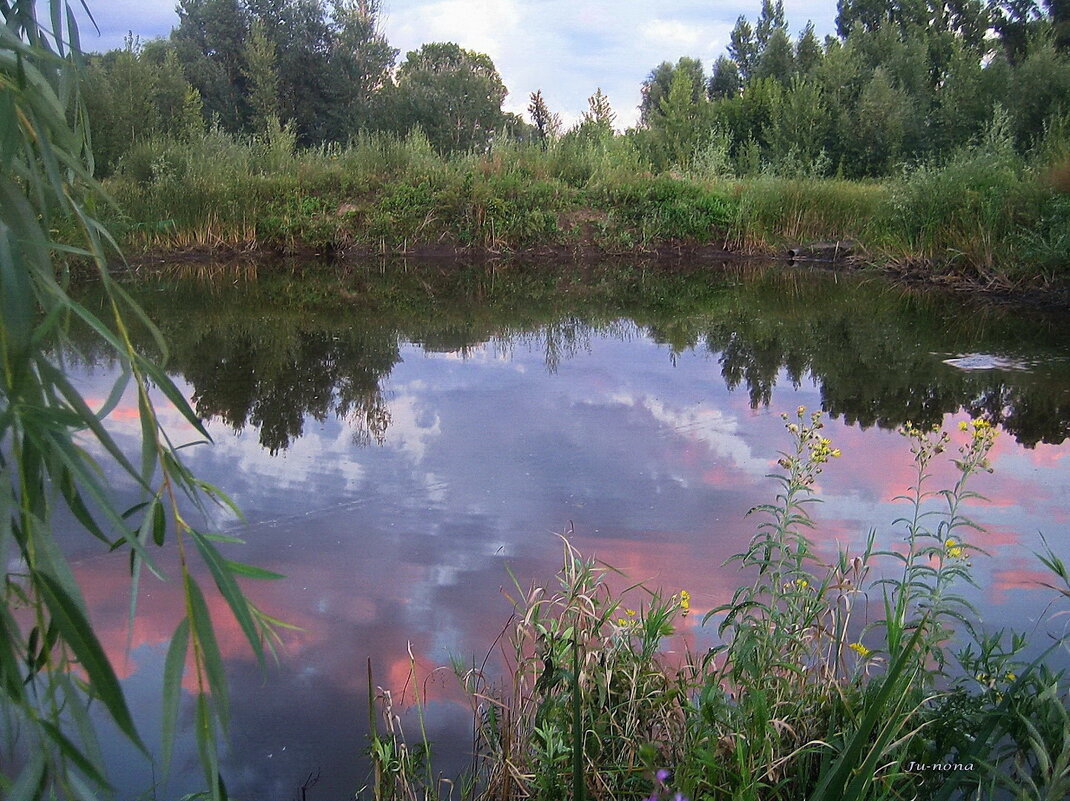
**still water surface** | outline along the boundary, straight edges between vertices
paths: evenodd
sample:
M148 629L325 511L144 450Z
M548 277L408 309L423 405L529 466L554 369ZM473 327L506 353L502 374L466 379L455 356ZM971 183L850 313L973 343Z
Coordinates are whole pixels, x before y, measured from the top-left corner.
M244 522L221 516L215 523L246 540L240 559L287 575L249 589L265 610L302 627L285 635L279 664L262 677L220 606L221 641L232 681L232 745L224 772L232 795L263 801L294 799L309 773L321 775L308 799L348 799L365 783L366 665L370 657L376 684L403 691L411 648L421 671L482 656L509 616L510 569L524 581L551 581L562 551L555 533L570 530L581 550L670 593L687 588L694 607L683 636L699 652L714 642L714 625L701 627L702 614L729 599L741 576L721 564L754 534L749 508L772 499L776 452L788 443L779 414L802 405L827 412L827 434L844 453L823 473L815 539L822 554L863 543L870 529L887 545L904 535L891 524L904 510L895 500L913 481L908 443L895 429L907 421L950 428L971 416L988 416L1002 429L994 453L996 472L977 483L990 502L973 510L988 531L976 539L993 557L974 560L979 589L973 594L988 624L1033 627L1051 598L1033 554L1042 531L1058 552L1070 558L1067 515L1070 492L1070 326L1065 316L987 309L827 274L772 267L678 272L657 278L637 268L594 269L579 275L550 268L365 268L342 275L243 275L225 281L159 280L133 288L171 343L171 371L205 420L216 444L187 450L193 472L228 491L246 513ZM91 609L147 733L158 728L159 681L166 644L178 620L176 586L146 583L127 658L125 558L101 556L72 534L71 545ZM430 729L449 766L462 757L469 724L446 671L430 679ZM106 745L123 798L147 790L153 776L114 739ZM87 341L75 369L88 396L104 399L114 372ZM164 798L199 788L194 745L182 742ZM135 404L116 413L116 435L130 444L138 434ZM194 437L174 413L167 418L176 441Z

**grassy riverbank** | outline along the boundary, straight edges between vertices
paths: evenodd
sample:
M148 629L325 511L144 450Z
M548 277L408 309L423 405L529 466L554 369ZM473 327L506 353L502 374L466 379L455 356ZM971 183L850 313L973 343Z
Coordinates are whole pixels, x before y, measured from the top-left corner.
M897 266L927 277L949 276L1002 286L1059 283L1070 277L1070 177L1062 166L1070 156L1070 147L1053 134L1027 159L1016 154L1008 136L996 131L937 165L917 166L881 183L767 173L738 177L725 173L727 161L713 153L686 172L654 174L627 137L560 141L547 148L506 142L482 155L439 156L419 133L400 139L385 135L362 135L347 147L298 150L286 130L255 139L239 139L214 131L187 141L156 140L136 148L106 185L117 204L108 221L130 252L211 249L297 252L577 256L587 254L698 252L780 253L795 244L851 240L864 262Z
M390 693L376 693L369 675L369 701L385 714L384 722L371 722L375 798L716 799L779 801L859 799L1065 798L1070 791L1070 725L1064 675L1049 671L1044 660L1066 658L1062 640L1036 658L1024 636L982 630L979 613L964 599L982 538L968 516L973 476L987 470L996 430L981 417L963 424L956 443L940 430L903 429L914 459L912 486L905 493L900 542L878 545L875 533L862 548L822 560L810 514L820 474L840 454L823 434L821 414L800 409L785 419L792 445L781 455L777 500L756 510L761 519L749 548L734 558L746 582L723 607L693 610L687 588L611 590L607 572L581 556L567 543L559 583L516 588L516 612L491 648L506 660L504 680L495 679L480 665L457 671L472 699L476 771L458 787L436 775L426 734L406 742ZM723 644L704 653L666 652L663 644L688 615L702 613L705 625L718 627ZM933 488L929 474L936 461L954 455L957 475L951 487ZM1041 558L1051 573L1052 589L1070 596L1067 570L1051 553ZM421 678L410 677L419 713Z

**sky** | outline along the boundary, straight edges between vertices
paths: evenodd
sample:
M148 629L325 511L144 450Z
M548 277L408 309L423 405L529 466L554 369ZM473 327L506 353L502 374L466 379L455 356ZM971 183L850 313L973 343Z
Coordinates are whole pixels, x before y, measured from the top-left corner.
M490 0L383 0L381 26L390 43L401 51L399 59L425 42L450 41L491 56L510 92L504 104L505 110L526 115L529 94L540 89L552 111L560 113L566 125L576 122L587 107L587 99L598 87L611 99L619 129L636 124L641 82L660 62L686 56L700 58L707 70L725 49L737 17L744 14L753 23L760 11L760 0ZM101 34L82 24L82 43L85 50L104 50L121 47L128 30L145 40L166 35L177 23L176 0L88 0ZM786 17L793 37L812 19L819 37L834 30L836 0L785 0Z

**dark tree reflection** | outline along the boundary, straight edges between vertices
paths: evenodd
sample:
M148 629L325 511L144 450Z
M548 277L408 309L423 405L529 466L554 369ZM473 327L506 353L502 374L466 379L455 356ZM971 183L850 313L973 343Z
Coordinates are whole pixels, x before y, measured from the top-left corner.
M306 420L346 419L361 443L382 442L391 420L382 385L400 359L401 345L411 342L431 352L467 352L492 340L504 351L519 343L542 346L548 371L588 347L595 337L619 338L644 333L674 356L688 349L704 350L718 360L727 387L745 389L754 408L771 404L778 382L817 381L826 412L861 426L931 425L957 410L990 417L1026 445L1062 442L1070 433L1070 327L1064 317L972 307L954 299L901 292L883 284L771 266L670 271L658 277L624 264L583 271L549 265L486 267L359 269L346 273L308 271L297 277L275 274L233 285L174 280L138 284L131 289L162 328L172 355L168 367L192 385L196 410L204 418L218 418L238 430L254 425L265 448L277 453L302 435ZM1031 369L966 372L943 363L950 356L980 351L1026 363ZM87 332L79 350L91 362L97 350Z

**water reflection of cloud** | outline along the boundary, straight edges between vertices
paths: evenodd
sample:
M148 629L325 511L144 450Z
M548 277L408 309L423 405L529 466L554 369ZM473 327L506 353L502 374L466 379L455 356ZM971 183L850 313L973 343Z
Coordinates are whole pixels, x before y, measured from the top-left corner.
M246 508L248 524L221 517L215 522L248 540L236 557L286 574L284 581L250 583L249 592L266 611L302 626L303 632L285 632L281 666L262 689L246 645L218 599L212 601L235 686L235 734L250 745L233 759L235 781L247 781L247 797L290 794L316 761L349 765L330 780L339 797L352 791L356 778L368 657L377 683L400 691L408 680L410 643L421 676L454 656L481 659L511 613L511 568L525 588L530 581L553 587L561 546L552 532L573 528L576 545L626 573L615 586L645 580L668 595L687 588L695 611L681 626L689 646L706 649L716 639L716 621L700 626L701 614L726 602L748 574L722 562L748 542L760 519L745 516L749 507L771 500L778 487L765 477L788 440L777 412L821 405L820 391L807 380L795 389L780 375L772 408L752 408L746 391L729 391L719 377L716 355L684 350L670 360L668 346L593 336L550 374L541 344L514 348L506 361L500 344L469 349L465 354L430 354L409 344L384 387L392 420L382 447L359 447L350 420L304 418L303 435L274 457L253 437L212 421L217 446L185 451L195 473L221 485ZM883 547L900 547L905 529L891 525L907 508L891 499L906 492L915 477L906 440L892 432L829 420L825 432L845 454L821 475L822 504L814 506L816 549L829 562L841 546L857 551L874 524ZM1018 533L1049 525L1067 497L1061 449L1023 451L1008 439L999 443L996 477L981 476L978 487L1001 505L969 507L993 532L976 540L992 550L996 560L977 560L977 577L992 604L1016 603L1036 576ZM133 658L123 671L129 682L144 681L177 623L178 587L147 581L133 636ZM88 559L77 567L109 654L122 654L126 643L125 561ZM138 435L136 419L125 413L112 422L126 446ZM180 440L193 432L172 410L161 411ZM436 725L461 719L445 699L435 707ZM442 673L427 687L436 700L451 697ZM955 468L941 458L934 481L947 483Z
M705 444L715 456L727 459L734 468L756 476L761 476L768 472L770 461L753 457L750 445L742 435L738 418L708 403L700 403L681 406L672 406L657 397L639 397L625 393L613 393L610 398L615 402L630 406L644 408L662 427L662 435L675 436Z
M391 423L386 435L385 445L403 453L418 465L423 462L429 444L441 434L441 422L435 410L424 402L425 394L404 394L393 397L389 403Z

